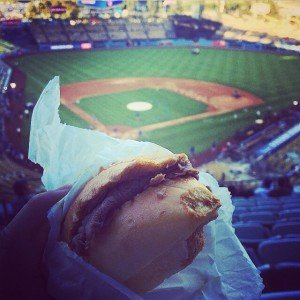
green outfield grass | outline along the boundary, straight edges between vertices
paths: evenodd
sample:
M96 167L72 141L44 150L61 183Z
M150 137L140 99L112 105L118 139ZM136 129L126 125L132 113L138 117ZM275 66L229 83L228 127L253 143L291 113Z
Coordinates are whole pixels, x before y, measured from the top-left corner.
M91 115L95 116L99 120L106 125L115 125L120 124L135 127L142 126L164 121L176 119L184 116L202 113L206 111L207 105L167 90L139 89L133 91L129 91L82 99L78 105L79 107L83 109ZM150 110L137 113L126 108L127 104L136 101L141 101L150 103L154 106Z
M207 148L214 142L224 139L233 134L236 130L253 123L256 117L255 110L278 110L291 104L292 101L300 97L299 89L300 83L300 57L286 55L282 56L262 53L213 49L201 49L201 53L197 56L191 55L190 50L185 48L163 49L139 49L104 51L78 52L56 52L19 57L11 60L27 74L26 101L36 101L46 83L57 74L61 77L61 84L104 78L145 77L168 77L196 79L219 83L248 91L260 97L265 101L265 105L251 109L246 112L239 111L237 120L233 118L233 113L222 116L196 121L183 125L150 132L144 135L142 139L154 141L175 151L187 151L192 145L196 147L196 152ZM68 124L83 127L89 127L86 123L65 108L60 110L62 120ZM28 123L24 120L24 141L28 141ZM126 121L120 113L118 125Z
M181 132L187 132L194 133L194 142L199 148L197 149L206 149L210 147L213 141L217 142L230 137L232 133L246 126L256 118L256 112L252 110L247 112L241 111L236 120L231 112L223 115L209 118L200 121L194 121L181 125L173 126L170 128L163 128L159 130L143 133L141 139L146 141L150 140L167 148L173 149L173 151L178 152L182 151L184 145L190 145L190 135L185 134L181 134ZM171 136L180 136L180 139L175 139ZM186 146L185 151L188 152L189 150Z

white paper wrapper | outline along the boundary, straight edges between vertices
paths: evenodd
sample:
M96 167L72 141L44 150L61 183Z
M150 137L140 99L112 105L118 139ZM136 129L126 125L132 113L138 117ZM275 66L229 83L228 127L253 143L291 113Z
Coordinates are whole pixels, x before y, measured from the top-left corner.
M97 131L82 129L62 124L58 114L58 108L60 103L59 80L56 76L45 88L33 112L30 137L29 157L32 161L40 164L44 169L42 180L47 190L54 189L66 184L73 184L72 188L68 195L54 206L49 212L50 231L45 252L45 262L49 270L48 289L51 295L58 299L66 300L87 299L91 300L102 299L213 299L259 299L263 284L258 272L234 233L231 223L233 208L228 190L224 188L220 188L217 183L209 174L200 173L200 182L210 187L215 195L221 199L222 205L219 211L219 216L217 220L210 223L205 227L205 244L204 248L191 265L166 280L159 286L141 297L113 279L92 267L70 250L66 244L58 240L60 229L60 225L74 197L81 189L87 180L96 174L101 166L106 166L115 161L128 159L138 156L148 156L171 153L170 151L152 143L115 139Z

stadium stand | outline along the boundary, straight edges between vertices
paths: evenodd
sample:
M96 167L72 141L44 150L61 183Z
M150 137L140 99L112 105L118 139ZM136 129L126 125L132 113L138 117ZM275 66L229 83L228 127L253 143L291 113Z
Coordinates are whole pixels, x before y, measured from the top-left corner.
M3 56L11 55L15 53L19 50L19 48L12 44L4 40L0 39L0 57L5 57Z
M167 38L167 34L163 24L160 19L145 19L144 22L146 29L148 38L151 39L165 39Z
M297 153L298 149L299 149L300 137L297 137L296 139L285 145L280 149L269 156L264 160L266 170L271 170L271 169L278 173L281 172L287 173L295 171L296 173L297 169L297 163L299 159L299 157ZM298 182L296 178L294 179Z
M64 29L60 20L56 20L54 21L49 22L43 21L41 21L42 27L43 25L43 30L48 41L52 43L65 43L69 42L69 40L65 30Z
M49 41L45 34L43 30L43 26L40 26L38 21L33 21L30 27L30 29L32 34L37 44L41 44L49 42Z
M299 283L298 279L300 275L300 263L290 263L284 262L286 263L271 264L273 265L267 264L260 267L261 275L264 280L264 286L265 284L264 293L271 293L283 291L298 290L299 288Z
M10 79L12 74L12 70L7 64L0 60L0 157L2 156L5 150L5 143L6 139L5 124L4 118L7 111L8 102L7 99L7 91Z
M299 194L293 194L287 197L271 198L264 198L263 200L258 197L243 198L239 197L234 197L233 202L236 208L234 214L236 224L240 224L239 221L246 223L252 221L264 225L271 225L272 231L271 229L272 235L275 235L281 231L289 233L289 227L291 231L290 233L297 233L296 231L300 229L300 228L296 226L300 224L294 222L289 219L300 219L299 212L300 199ZM286 210L287 204L290 209ZM290 206L291 201L294 203ZM270 205L266 205L267 202ZM274 209L270 209L271 206Z
M130 39L131 40L140 40L147 39L147 35L144 27L142 19L138 18L131 18L129 19L128 19L126 24L127 26L128 36ZM149 37L149 33L148 31L148 35Z
M163 25L166 32L166 38L171 39L175 39L176 37L176 36L173 24L171 20L168 19L163 21Z
M104 21L99 21L88 24L83 25L86 30L87 30L88 34L93 41L96 42L100 42L107 41L109 38L106 27L105 28Z
M276 217L274 213L267 211L260 211L258 212L250 212L242 213L239 217L242 222L252 221L257 222L258 222L263 225L269 225L273 224L276 219Z
M249 247L256 249L260 243L266 239L270 236L270 233L268 229L261 224L259 223L238 223L236 224L235 225L235 232L238 237L244 246L248 248Z
M86 31L83 25L79 23L80 24L75 24L71 25L70 22L66 21L67 22L62 22L62 24L67 35L69 40L72 42L90 42L91 40Z
M263 300L299 300L300 298L300 291L286 291L288 292L267 293L262 295L261 298Z
M72 20L55 20L51 21L45 20L33 20L31 24L29 24L29 31L38 45L48 44L60 44L76 42L96 42L95 47L97 47L97 42L106 42L110 40L115 41L134 41L175 39L176 35L174 29L173 21L168 19L162 19L156 18L150 19L138 17L132 17L127 19L116 19L112 18L107 20L105 19L97 18L90 22L76 22ZM104 47L102 43L99 43L100 47Z
M272 178L269 184L273 184L273 196L283 196L282 193L290 194L291 184L299 184L299 163L300 159L299 148L299 120L300 114L298 106L293 105L274 115L267 113L261 117L266 121L262 124L256 124L241 130L225 144L216 145L214 151L210 150L201 154L212 161L208 164L201 167L215 175L220 179L223 175L222 182L227 186L233 186L235 190L231 192L236 196L253 195L255 189L267 178ZM201 164L203 165L203 161L200 155ZM234 178L240 178L239 182ZM243 183L241 180L244 177Z
M259 246L258 250L258 254L260 259L263 264L273 264L285 262L300 262L300 238L294 237L290 238L273 238L263 241ZM276 249L276 251L273 250Z
M41 173L33 171L13 161L8 157L6 155L2 155L0 159L0 229L9 222L14 215L13 207L12 206L12 202L17 195L13 192L13 186L16 181L21 180L26 180L29 184L31 189L35 194L44 190L41 181Z
M0 92L3 94L5 94L8 88L9 83L12 73L12 69L4 62L0 60Z
M272 228L272 235L281 235L296 234L300 235L300 222L294 221L283 221L281 222L276 222Z
M127 40L128 36L127 31L126 24L125 20L121 19L115 19L117 20L111 19L113 20L108 20L105 25L107 29L108 35L111 40Z

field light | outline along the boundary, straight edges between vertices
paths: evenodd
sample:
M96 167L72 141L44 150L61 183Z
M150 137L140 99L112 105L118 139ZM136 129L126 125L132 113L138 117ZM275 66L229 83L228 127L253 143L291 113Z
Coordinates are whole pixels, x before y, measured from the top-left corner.
M17 88L16 87L16 83L12 82L11 84L10 82L10 87L13 89Z
M299 103L298 101L294 100L293 103L293 105L297 106Z
M114 17L118 19L119 17L120 19L121 15L119 12L115 12L114 15Z
M257 124L263 124L264 123L263 119L256 119L255 122Z

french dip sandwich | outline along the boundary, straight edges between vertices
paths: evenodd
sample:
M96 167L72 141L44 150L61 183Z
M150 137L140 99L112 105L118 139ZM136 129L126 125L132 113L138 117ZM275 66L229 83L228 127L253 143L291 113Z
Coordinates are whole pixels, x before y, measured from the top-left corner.
M165 279L178 272L190 264L203 247L204 243L203 232L203 226L212 220L217 219L217 211L220 206L220 201L203 185L198 182L198 171L194 169L185 154L175 154L159 158L151 159L142 157L129 161L116 163L100 171L97 175L88 182L74 200L62 224L61 237L69 246L75 252L96 268L120 282L139 294L143 294L159 285Z

